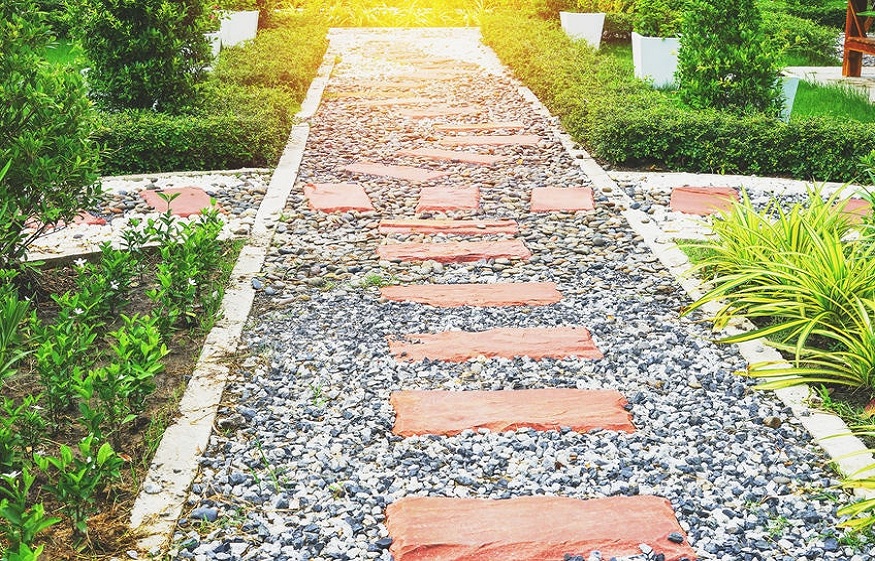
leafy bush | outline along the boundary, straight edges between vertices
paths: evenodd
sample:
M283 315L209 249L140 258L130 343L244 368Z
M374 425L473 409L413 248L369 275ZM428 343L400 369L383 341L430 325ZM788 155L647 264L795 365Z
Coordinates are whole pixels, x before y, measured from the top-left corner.
M780 54L793 56L805 59L808 65L837 65L837 57L835 48L837 39L836 31L802 18L778 11L762 11L762 25L763 31Z
M211 60L211 48L204 34L214 26L202 0L141 0L137 2L126 0L86 0L76 14L76 33L91 63L88 78L93 96L110 109L157 109L163 111L178 111L194 101L197 83L205 79L205 69Z
M723 0L691 0L683 18L677 74L680 98L691 107L720 109L740 114L757 113L780 114L781 102L776 55L767 42L760 28L760 14L753 0L738 0L730 3Z
M0 6L0 90L4 95L0 113L0 241L0 268L16 267L25 257L28 245L54 224L70 221L83 209L95 205L100 194L97 171L99 148L91 139L96 123L79 73L66 67L49 65L44 58L46 48L53 38L32 0L4 0ZM25 231L25 222L30 219L33 227Z
M635 0L633 27L634 31L644 36L655 37L672 37L677 35L680 30L682 13L682 0Z
M200 86L198 107L189 114L173 115L146 110L133 110L103 114L97 138L108 147L103 160L102 172L107 175L165 171L227 169L271 166L278 161L293 123L294 115L320 64L326 48L325 27L300 17L289 18L290 29L262 30L256 39L241 46L223 50L217 63L216 76Z
M631 70L606 53L591 53L573 45L555 24L504 12L485 17L482 29L485 40L514 72L560 118L566 130L595 156L616 165L631 167L659 167L682 171L756 174L839 181L854 179L858 175L857 160L875 145L875 129L862 123L828 118L793 119L789 124L761 115L739 116L714 110L697 110L681 107L665 94L651 90L633 78Z
M843 0L786 0L786 4L788 12L793 15L802 18L807 19L822 25L843 29L845 25L846 11L847 3Z

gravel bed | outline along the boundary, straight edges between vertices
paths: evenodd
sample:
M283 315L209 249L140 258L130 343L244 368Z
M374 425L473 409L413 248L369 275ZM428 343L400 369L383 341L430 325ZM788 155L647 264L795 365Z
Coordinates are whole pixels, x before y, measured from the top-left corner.
M588 185L588 180L555 140L556 121L539 117L518 93L519 83L492 67L422 87L421 95L444 96L484 108L481 115L438 120L523 120L527 132L543 136L540 148L495 148L512 159L492 168L395 158L396 150L426 145L432 134L429 121L406 121L387 109L363 110L354 98L329 95L345 88L354 92L354 81L408 70L385 59L368 62L371 49L384 55L418 52L470 62L491 60L469 30L414 30L350 31L335 35L342 57L311 130L299 177L262 273L253 283L260 292L244 336L247 346L227 395L175 537L171 559L222 560L302 560L391 559L383 514L386 505L406 495L499 498L534 495L558 495L585 499L616 495L655 494L668 498L700 559L798 561L808 559L872 561L871 544L847 547L836 526L836 481L821 452L788 409L771 395L752 391L752 382L733 374L746 365L734 348L714 345L703 317L679 318L678 312L690 300L602 193L596 193L597 209L588 213L528 214L528 192L532 187ZM515 430L510 432L468 431L456 436L399 438L390 433L395 418L388 399L394 389L519 389L546 387L619 389L629 398L636 433ZM502 260L447 265L379 262L374 254L379 243L425 239L439 242L454 236L380 236L375 229L380 217L411 217L420 185L347 174L339 168L359 158L452 170L455 176L432 184L480 185L483 201L477 217L514 217L534 258L523 264ZM387 353L386 334L565 325L586 325L605 356L602 360L473 359L461 364L395 362ZM382 300L373 284L391 278L401 282L554 281L565 297L558 304L534 308L438 308ZM373 199L377 212L326 215L309 211L301 193L304 182L352 181L362 184ZM594 552L567 552L581 559L598 559Z
M199 187L216 200L227 223L223 237L248 235L270 179L270 172L245 170L237 172L207 172L200 174L163 174L151 176L129 177L107 177L102 180L104 194L97 208L89 209L91 214L106 221L104 225L91 225L76 223L60 228L38 239L31 247L31 257L46 257L96 251L101 243L108 241L114 244L121 243L121 234L133 219L143 221L160 215L146 204L140 195L140 191L184 187Z

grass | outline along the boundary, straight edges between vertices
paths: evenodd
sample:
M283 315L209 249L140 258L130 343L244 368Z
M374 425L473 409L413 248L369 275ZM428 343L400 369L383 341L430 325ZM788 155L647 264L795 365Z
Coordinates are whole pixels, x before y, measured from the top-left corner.
M805 117L819 115L827 115L840 118L854 119L862 122L871 123L875 122L875 106L869 102L866 95L850 87L839 84L827 85L816 85L805 82L800 82L793 108L792 117Z

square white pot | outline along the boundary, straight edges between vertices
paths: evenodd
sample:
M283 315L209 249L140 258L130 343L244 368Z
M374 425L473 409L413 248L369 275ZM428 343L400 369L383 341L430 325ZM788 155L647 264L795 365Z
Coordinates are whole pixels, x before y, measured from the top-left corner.
M246 11L226 12L222 15L220 31L219 32L221 45L228 47L236 45L247 40L254 39L257 33L259 12L255 10L253 11Z
M590 13L560 12L560 21L563 31L571 38L575 40L584 39L597 50L599 48L603 30L605 17L605 13Z
M676 84L674 76L677 69L678 61L677 54L680 48L680 38L646 37L634 32L631 35L632 41L633 61L635 69L635 77L650 81L656 88L670 87Z
M800 79L795 76L782 76L781 78L783 106L780 118L785 122L789 121L798 87Z

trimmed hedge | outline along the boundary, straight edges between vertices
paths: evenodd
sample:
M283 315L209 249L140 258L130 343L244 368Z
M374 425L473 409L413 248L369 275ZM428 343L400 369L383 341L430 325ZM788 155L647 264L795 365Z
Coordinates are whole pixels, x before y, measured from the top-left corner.
M293 119L327 49L326 30L323 24L288 19L298 26L261 30L255 40L222 52L213 77L201 88L199 106L188 115L172 115L146 110L104 113L96 140L105 147L100 171L104 175L274 166L279 159L293 124Z
M561 32L556 23L521 17L517 14L501 13L485 18L482 28L484 40L515 73L561 120L566 130L596 157L615 166L664 168L679 171L732 173L786 176L809 180L849 181L857 175L857 162L875 143L875 126L824 118L793 119L789 124L767 117L739 117L711 110L699 111L683 107L672 97L651 89L633 77L630 71L609 56L600 55L582 44L574 44Z

